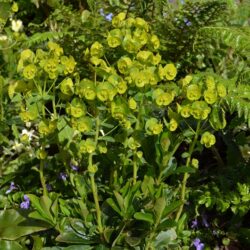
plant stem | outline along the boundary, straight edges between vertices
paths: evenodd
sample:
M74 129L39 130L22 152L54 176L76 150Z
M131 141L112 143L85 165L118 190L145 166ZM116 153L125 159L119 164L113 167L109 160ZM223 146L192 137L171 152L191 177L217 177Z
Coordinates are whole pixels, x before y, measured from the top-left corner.
M43 189L43 194L44 196L48 196L48 194L46 186L46 182L44 177L44 173L43 169L44 171L44 166L45 162L44 160L40 160L40 167L39 171L41 184Z
M90 176L92 192L93 194L95 205L96 210L97 222L99 233L101 234L103 233L103 229L101 217L101 210L100 208L98 195L96 183L95 184L94 174L91 174Z
M184 206L186 190L186 187L187 181L190 175L187 173L185 173L183 177L181 189L181 195L180 200L181 198L182 203L176 215L175 221L178 221L182 213ZM192 154L194 150L195 145L196 145L199 134L199 132L201 125L201 120L199 120L197 124L197 126L194 138L189 148L189 155L186 161L185 167L186 166L187 168L190 164Z
M103 229L101 215L101 211L99 203L99 199L98 195L97 186L95 182L94 173L90 173L90 177L91 185L92 192L95 204L97 220L98 229L100 234L104 233L103 232ZM98 139L99 135L100 125L100 120L98 115L96 118L96 124L95 141L95 145L97 146ZM89 156L88 163L88 168L91 168L93 165L93 154L92 152Z
M136 156L136 152L134 152L133 159L133 185L135 185L137 180L137 174L138 168L137 164L136 160L137 162Z

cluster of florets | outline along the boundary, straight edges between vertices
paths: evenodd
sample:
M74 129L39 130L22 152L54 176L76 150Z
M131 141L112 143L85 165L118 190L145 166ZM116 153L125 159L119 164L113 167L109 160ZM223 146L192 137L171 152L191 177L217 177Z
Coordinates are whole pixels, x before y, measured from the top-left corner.
M41 74L46 73L50 79L56 79L60 75L67 75L73 73L76 63L72 56L66 57L68 56L63 55L63 49L56 43L52 42L48 42L47 46L49 51L45 51L41 49L37 49L35 53L29 49L24 50L21 52L21 56L18 65L17 70L22 73L23 77L28 80L35 79L37 77L41 77Z

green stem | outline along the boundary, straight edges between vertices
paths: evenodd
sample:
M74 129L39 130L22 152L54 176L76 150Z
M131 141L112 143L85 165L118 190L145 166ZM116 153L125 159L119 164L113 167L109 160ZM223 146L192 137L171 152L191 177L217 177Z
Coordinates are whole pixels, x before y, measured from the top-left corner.
M137 180L137 173L138 169L136 156L136 152L134 152L133 159L133 185L135 185Z
M90 175L91 185L92 191L95 204L97 220L98 229L100 234L104 233L103 232L103 229L101 217L101 210L100 208L98 195L97 188L94 177L94 174L92 174Z
M3 100L3 88L2 84L4 84L0 82L1 89L0 92L0 106L1 110L0 108L1 118L0 118L2 122L4 119L4 115ZM1 78L0 80L1 82Z
M44 160L40 160L40 167L39 171L41 184L43 189L43 194L44 196L48 196L48 194L46 186L46 182L44 176L44 168L45 162Z
M182 202L182 203L176 215L175 221L178 221L182 213L184 206L186 190L186 187L187 181L190 175L187 173L185 173L183 177L181 189L181 194L180 199ZM189 155L186 161L185 167L186 166L187 168L190 164L192 154L194 150L195 145L196 145L199 134L199 133L201 126L201 121L199 120L197 124L197 126L194 138L190 146L189 151Z
M57 117L56 105L55 98L56 92L55 85L53 87L53 96L52 103L54 116L55 120Z
M101 234L103 233L103 229L101 215L101 211L99 203L99 199L98 195L97 186L95 180L94 175L95 174L91 173L90 174L91 187L94 200L96 210L97 222L99 233ZM100 125L100 120L98 115L96 118L96 124L95 141L95 145L97 146L98 139L99 135ZM93 155L92 152L89 156L88 164L89 168L92 168L93 164Z

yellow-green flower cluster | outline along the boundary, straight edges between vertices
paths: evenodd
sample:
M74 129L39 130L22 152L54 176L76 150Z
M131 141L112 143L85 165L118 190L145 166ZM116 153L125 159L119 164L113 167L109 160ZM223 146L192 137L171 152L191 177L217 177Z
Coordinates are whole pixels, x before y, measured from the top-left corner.
M174 97L174 93L170 92L170 93L163 90L164 89L158 88L153 91L153 100L155 100L155 101L158 106L167 106L173 101Z
M211 112L212 107L221 100L219 99L225 97L227 92L224 84L216 82L213 76L209 75L204 77L188 75L179 81L181 85L186 97L181 105L178 104L178 112L182 117L187 118L192 115L195 119L201 120L199 119L204 120L208 118L208 116Z
M137 53L143 46L147 45L154 50L158 49L160 45L159 38L155 35L149 33L149 26L147 22L143 19L138 17L134 18L130 17L126 19L126 13L120 13L112 19L112 24L114 29L109 32L107 38L107 42L109 47L114 48L121 46L129 53Z
M214 135L209 132L204 132L202 135L200 142L206 147L208 148L214 145L216 141L216 139Z
M145 130L148 135L156 135L161 133L163 129L163 125L155 118L151 118L147 120L145 126Z
M79 118L74 118L74 116L71 120L71 124L74 129L79 131L83 133L88 132L90 132L92 130L93 124L92 119L90 117L86 116L83 116Z
M70 115L75 118L79 118L85 115L86 113L86 106L83 101L78 98L75 97L71 102L72 103L68 103L66 107L66 112Z
M49 51L45 51L41 49L37 49L35 53L29 49L22 50L18 63L17 67L17 71L22 73L23 77L28 80L32 80L37 76L41 76L43 71L48 75L50 79L56 79L60 75L67 75L73 73L75 68L76 62L72 56L68 57L63 55L63 49L56 43L50 41L47 45Z

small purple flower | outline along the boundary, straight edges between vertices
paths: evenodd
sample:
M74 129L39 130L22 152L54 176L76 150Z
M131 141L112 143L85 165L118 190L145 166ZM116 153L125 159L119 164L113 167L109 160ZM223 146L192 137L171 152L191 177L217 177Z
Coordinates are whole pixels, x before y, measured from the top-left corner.
M193 24L186 18L184 18L184 22L186 25L187 26L191 26Z
M196 238L193 242L193 244L196 248L196 250L203 250L204 246L205 246L203 242L202 244L199 238Z
M104 17L107 21L111 21L113 16L113 13L110 13L106 15L104 12L105 11L101 8L99 12L100 12L100 15Z
M47 182L46 187L46 188L48 192L52 191L52 187L50 183L49 185Z
M108 13L110 14L105 15L105 19L108 21L112 21L113 15L113 13Z
M198 227L198 221L196 217L192 222L191 228L193 229L197 229Z
M209 226L209 224L207 220L207 217L204 213L202 216L202 224L206 227L208 228Z
M62 172L59 174L59 178L64 181L66 181L68 176L67 175L67 174Z
M12 192L14 190L18 188L16 187L14 182L11 182L9 189L6 191L6 194L8 194Z
M72 170L75 171L79 171L79 167L73 164L70 164Z
M28 196L26 195L24 195L23 199L24 197L24 201L20 204L20 208L24 209L28 209L30 206L30 200Z

